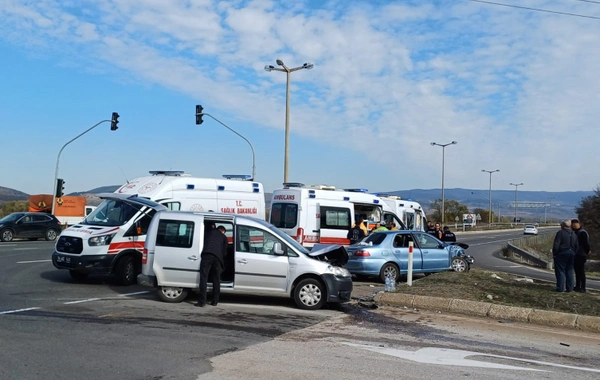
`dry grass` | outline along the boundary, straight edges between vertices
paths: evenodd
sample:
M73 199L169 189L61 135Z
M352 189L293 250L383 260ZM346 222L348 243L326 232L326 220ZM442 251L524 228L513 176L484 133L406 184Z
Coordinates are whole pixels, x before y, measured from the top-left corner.
M473 269L465 274L451 271L438 273L413 281L413 286L409 287L398 283L397 291L403 293L487 302L511 306L523 307L596 316L600 315L600 293L592 291L583 294L574 292L568 293L554 293L555 285L547 282L534 281L533 283L516 280L522 277L500 272L495 272ZM495 273L500 279L492 277ZM492 300L488 299L488 295L493 296Z

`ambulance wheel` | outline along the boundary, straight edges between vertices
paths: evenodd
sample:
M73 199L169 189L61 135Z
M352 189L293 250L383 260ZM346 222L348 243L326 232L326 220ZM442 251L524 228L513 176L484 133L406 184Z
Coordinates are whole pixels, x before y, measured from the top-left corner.
M294 289L294 299L296 304L300 309L311 310L318 310L323 306L326 300L326 291L323 284L319 281L313 278L307 278L299 282Z
M116 273L120 284L124 286L128 286L137 282L136 269L133 257L130 254L121 258L118 262L116 268Z
M188 293L188 289L177 287L159 287L157 292L160 299L165 302L174 303L178 303L183 301L187 297Z

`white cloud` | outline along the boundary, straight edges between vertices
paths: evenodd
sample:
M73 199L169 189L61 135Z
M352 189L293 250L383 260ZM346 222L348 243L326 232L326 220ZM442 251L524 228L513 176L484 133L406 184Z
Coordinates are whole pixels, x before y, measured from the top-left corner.
M197 98L211 98L211 107L234 114L237 118L272 128L281 128L284 100L285 74L277 72L265 73L262 68L280 58L291 66L314 61L315 70L292 73L293 131L357 151L359 146L375 146L378 153L396 156L407 165L388 164L391 175L404 175L419 171L436 173L415 186L437 187L440 151L429 146L429 142L460 141L454 153L448 150L452 162L447 169L454 186L478 186L484 181L478 176L482 168L501 168L509 181L527 182L531 189L589 189L598 182L594 172L575 170L565 156L573 153L590 168L600 165L596 151L600 82L596 66L600 59L600 21L567 17L465 2L429 1L375 6L365 2L329 2L320 10L298 1L288 9L273 1L227 1L139 0L85 1L83 6L55 0L33 2L12 0L0 6L0 34L15 44L71 53L65 59L74 59L82 66L97 58L146 82L155 83ZM560 10L596 14L596 9L580 4L561 4ZM527 6L545 7L546 2L526 1Z

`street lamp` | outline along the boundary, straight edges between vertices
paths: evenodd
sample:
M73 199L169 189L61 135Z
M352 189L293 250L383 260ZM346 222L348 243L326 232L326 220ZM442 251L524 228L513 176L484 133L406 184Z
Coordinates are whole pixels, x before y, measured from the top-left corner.
M99 122L63 145L58 154L56 164L54 182L54 188L52 194L53 194L52 203L52 207L51 212L53 216L55 211L56 197L56 192L59 168L59 162L61 154L65 147L77 139L93 129L103 123L107 122L111 122L111 131L116 131L118 128L117 123L118 125L118 120L119 114L113 111L111 120L103 120Z
M430 142L432 146L437 146L435 145L442 147L442 152L443 150L442 157L442 216L441 214L442 224L446 223L445 222L445 204L444 183L444 178L445 156L445 147L450 145L457 144L457 141L452 141L452 142L445 144L439 144L434 142Z
M520 186L524 184L522 183L517 184L513 183L510 183L510 185L515 186L515 211L514 222L517 223L517 198L518 186Z
M492 174L501 171L498 169L490 171L482 169L481 171L484 172L489 173L490 177L489 184L489 224L491 228L492 222Z
M277 65L281 66L283 68L278 68L274 66L270 65L265 65L264 69L268 72L274 71L278 71L285 72L287 77L286 90L286 106L285 129L285 137L284 160L284 183L288 183L288 168L289 150L288 146L289 142L289 119L290 97L290 74L295 71L303 69L310 70L315 66L311 63L305 63L301 66L293 68L289 68L284 64L282 60L278 59L276 61Z
M243 139L248 143L251 149L253 158L252 169L252 177L250 180L255 180L255 151L253 146L248 139L243 136L216 118L209 114L203 112L203 107L200 105L196 105L196 125L202 124L202 116L208 116Z

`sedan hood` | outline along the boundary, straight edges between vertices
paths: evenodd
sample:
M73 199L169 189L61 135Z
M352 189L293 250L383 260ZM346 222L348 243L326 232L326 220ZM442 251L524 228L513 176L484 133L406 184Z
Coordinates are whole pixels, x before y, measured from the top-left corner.
M321 261L325 261L333 265L341 267L347 263L349 258L348 253L345 247L341 245L335 245L315 244L313 248L308 255Z
M459 242L453 242L448 244L458 246L466 250L467 249L469 248L469 245L465 243Z

